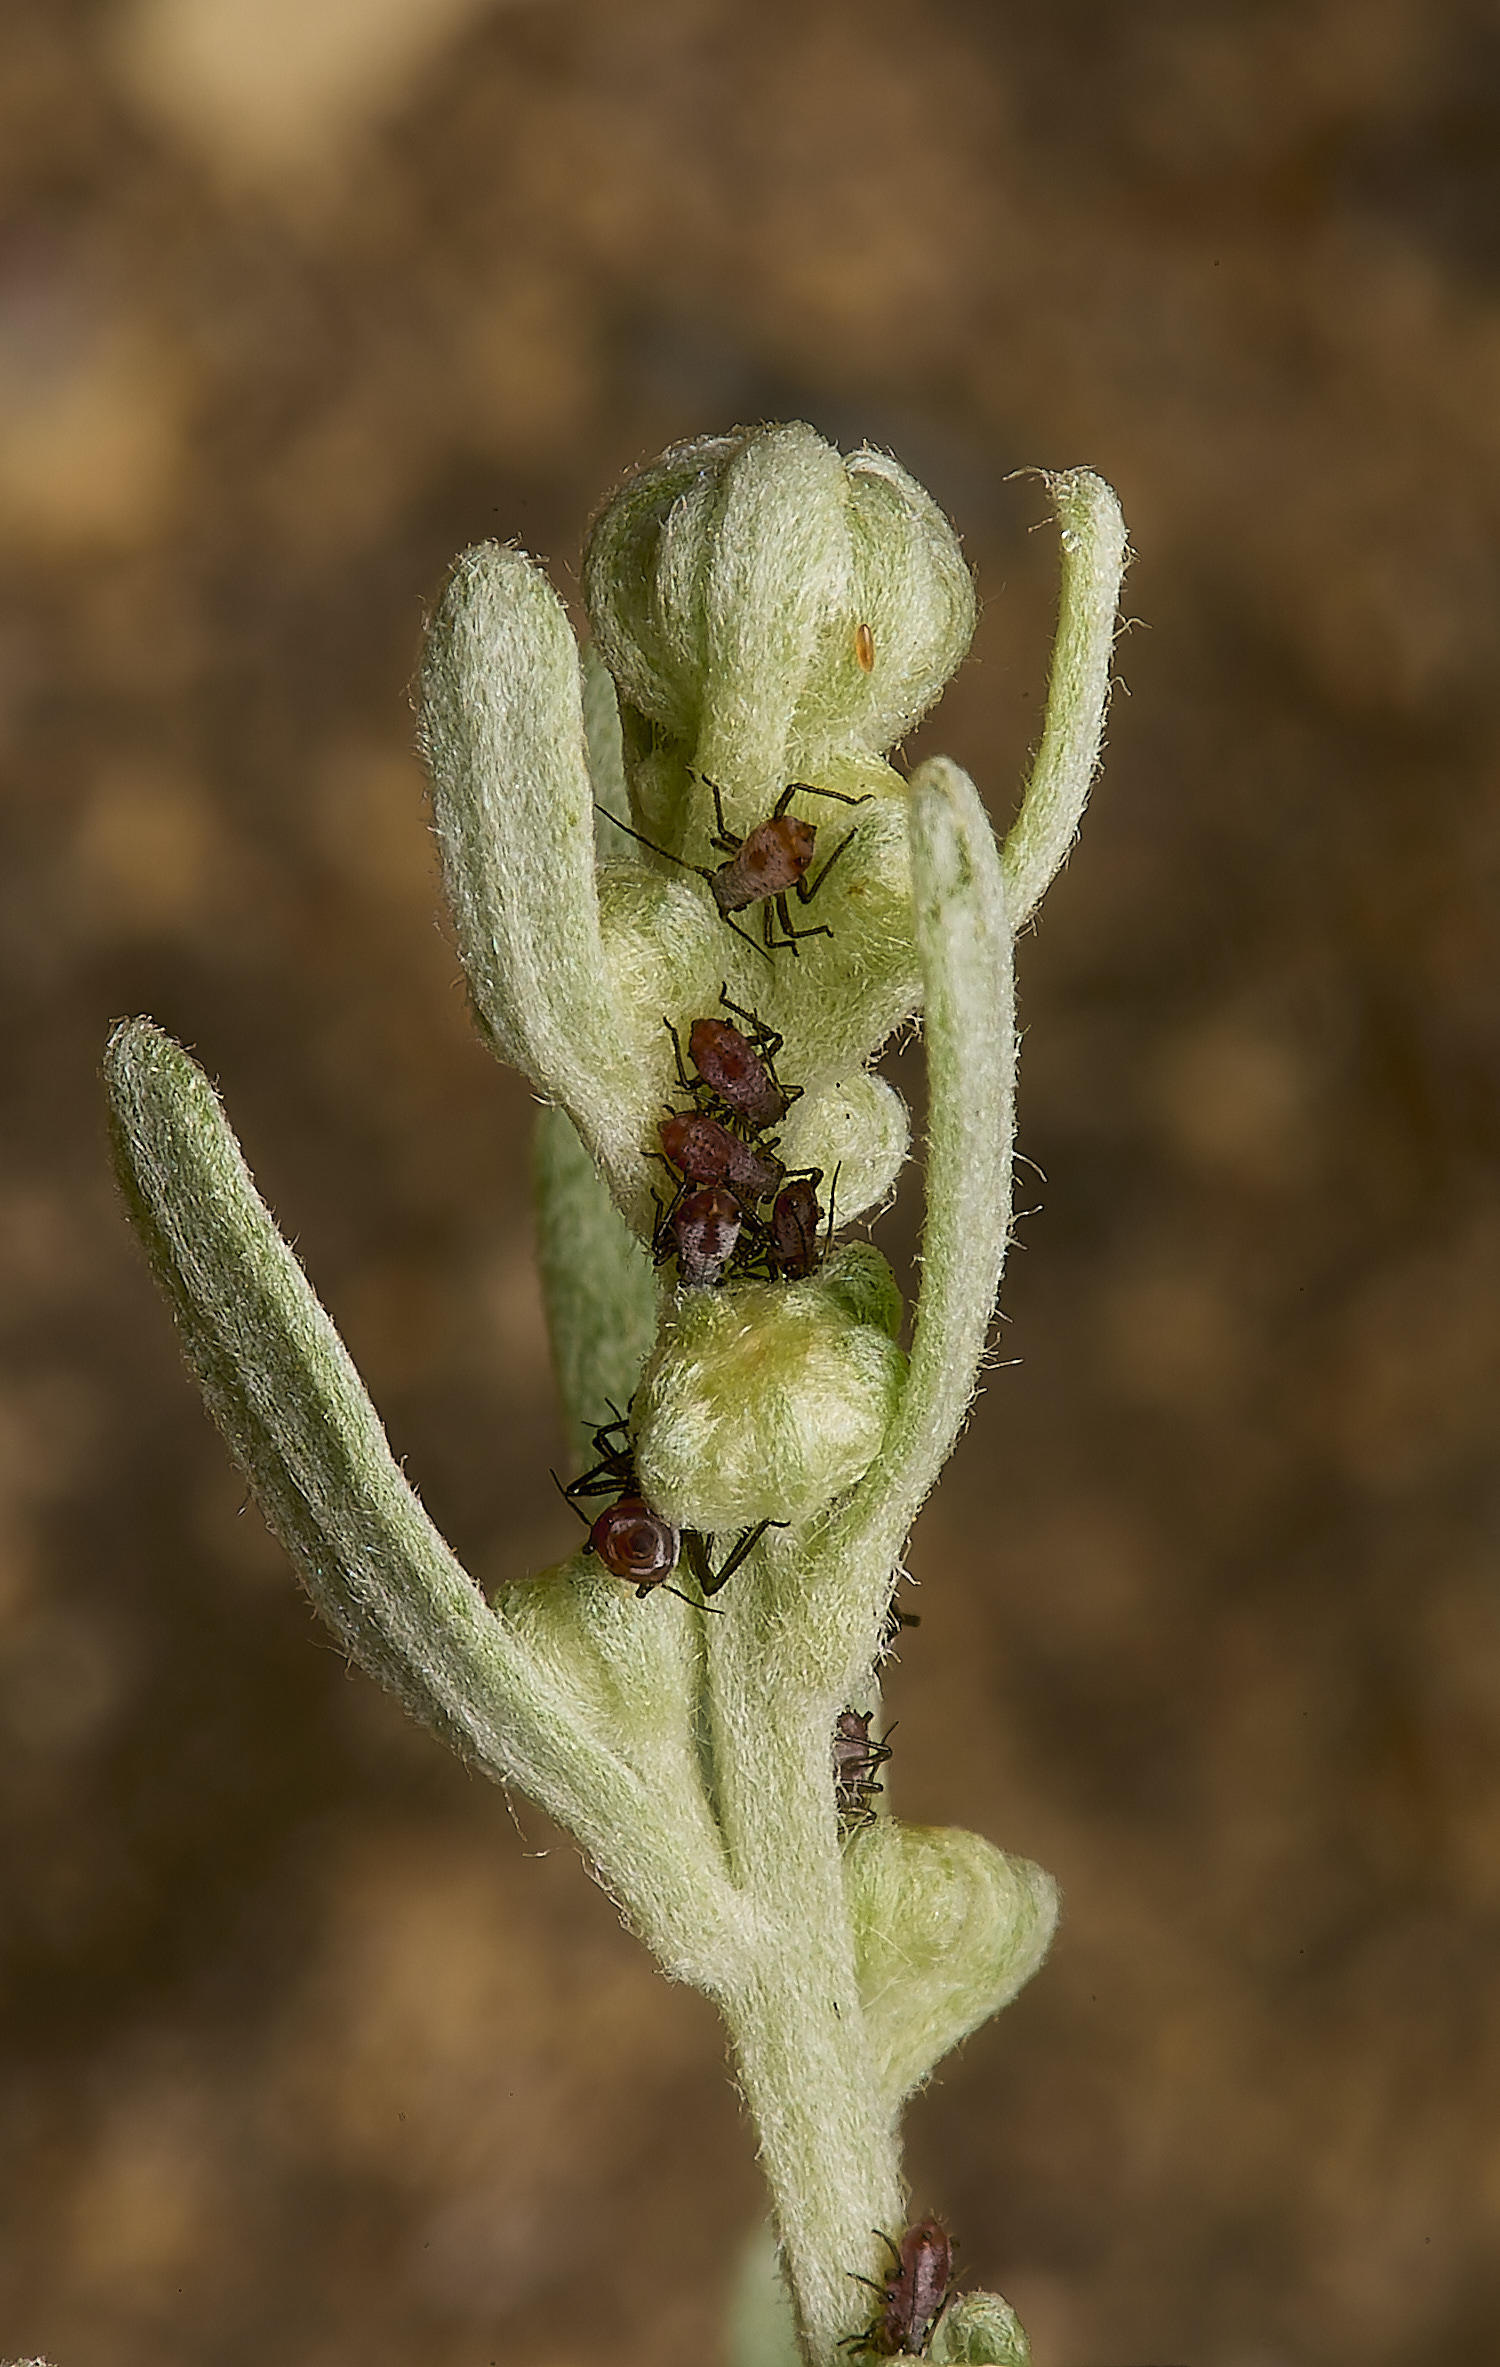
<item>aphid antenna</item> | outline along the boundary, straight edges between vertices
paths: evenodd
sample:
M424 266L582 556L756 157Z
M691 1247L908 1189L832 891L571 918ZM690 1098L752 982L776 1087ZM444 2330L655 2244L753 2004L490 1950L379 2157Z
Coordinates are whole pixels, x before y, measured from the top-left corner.
M616 822L617 827L662 859L707 881L714 875L707 869L691 863L663 848L629 825ZM729 915L721 913L720 918L754 950L768 960L772 958L768 949L760 944ZM595 801L596 811L605 814L607 810ZM610 821L616 821L616 817L609 815Z
M662 859L699 876L704 876L702 867L694 865L651 840L632 826L621 821L611 813L596 799L594 803L595 811L610 820L619 829Z

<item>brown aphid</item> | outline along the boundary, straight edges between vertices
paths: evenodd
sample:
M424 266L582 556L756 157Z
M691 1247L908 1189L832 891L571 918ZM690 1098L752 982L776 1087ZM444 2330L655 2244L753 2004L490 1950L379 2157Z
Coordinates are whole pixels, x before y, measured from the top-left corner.
M816 826L788 813L792 796L805 793L855 807L870 801L869 794L857 797L808 783L792 782L784 788L770 816L741 839L726 829L720 785L700 775L714 797L717 828L709 843L729 858L717 868L688 863L621 822L617 825L656 854L704 879L725 922L754 947L756 942L732 917L736 913L764 903L762 951L768 956L785 944L795 955L802 938L833 934L825 925L798 931L792 924L786 898L794 892L801 904L809 904L850 841L847 833L814 879L807 879L816 847Z
M665 1158L689 1184L697 1186L723 1184L752 1202L771 1198L787 1175L784 1164L768 1151L737 1136L718 1121L700 1113L673 1113L660 1123L659 1134Z
M722 1283L739 1243L744 1221L742 1208L732 1193L721 1186L710 1186L686 1194L677 1200L658 1233L666 1236L664 1246L659 1239L658 1260L674 1252L678 1256L681 1281L687 1287L715 1287Z
M681 1543L679 1530L645 1504L639 1493L626 1419L618 1417L593 1432L597 1462L563 1490L564 1497L585 1520L577 1499L610 1494L619 1499L593 1521L586 1550L597 1555L611 1575L634 1582L641 1597L666 1580L677 1566Z
M871 2324L847 2346L864 2349L884 2357L926 2357L933 2328L945 2305L953 2280L952 2241L937 2220L923 2219L907 2230L897 2245L887 2234L882 2237L892 2255L892 2268L880 2285L872 2287L881 2297L881 2306Z
M862 621L855 627L854 648L857 665L866 673L872 672L875 664L875 648L873 632L868 623Z
M612 1575L635 1583L640 1598L670 1577L678 1563L682 1539L678 1529L637 1497L625 1496L604 1511L591 1526L587 1550L595 1553Z
M787 1279L804 1279L812 1274L819 1262L819 1239L822 1217L815 1192L822 1172L814 1169L807 1176L791 1177L776 1195L769 1222L771 1236L767 1259L777 1272Z
M694 1022L689 1032L689 1054L701 1085L747 1126L761 1131L783 1121L793 1096L778 1083L765 1058L734 1023L704 1017ZM781 1038L766 1031L767 1042L779 1049Z
M593 1439L598 1461L562 1491L565 1499L585 1522L578 1498L616 1493L618 1499L593 1520L585 1550L596 1555L611 1575L633 1583L641 1599L669 1579L685 1549L695 1577L704 1561L703 1541L692 1532L684 1532L648 1505L640 1493L627 1419L616 1414L615 1420L594 1430ZM691 1599L669 1585L666 1591L691 1604ZM714 1584L722 1584L726 1573L720 1572Z
M875 1770L891 1759L892 1753L885 1740L873 1741L868 1733L872 1712L859 1713L847 1707L836 1717L832 1747L836 1810L846 1830L862 1829L874 1822L873 1797L884 1789L875 1779Z

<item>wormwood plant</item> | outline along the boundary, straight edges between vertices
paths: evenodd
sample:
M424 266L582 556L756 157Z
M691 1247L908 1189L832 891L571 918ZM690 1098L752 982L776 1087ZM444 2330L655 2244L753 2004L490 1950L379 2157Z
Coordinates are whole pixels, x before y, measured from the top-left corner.
M636 1486L657 1516L724 1552L762 1521L769 1525L710 1609L659 1586L644 1600L586 1552L486 1598L448 1549L398 1468L347 1351L258 1195L209 1081L149 1020L121 1025L106 1055L118 1164L131 1213L181 1327L186 1354L269 1522L346 1651L463 1756L564 1823L668 1974L710 1994L727 2022L770 2187L775 2245L743 2283L735 2345L740 2365L898 2347L859 2279L881 2282L907 2216L897 2137L902 2103L955 2043L1016 1994L1046 1953L1057 1909L1051 1878L970 1833L838 1816L831 1739L841 1709L874 1710L903 1541L963 1422L990 1327L1010 1225L1014 941L1072 842L1098 757L1125 535L1114 495L1084 470L1047 479L1062 534L1062 607L1044 732L1016 822L999 847L969 778L944 758L903 777L886 759L963 658L975 622L972 581L948 522L894 461L868 449L843 458L800 424L694 441L630 479L593 526L584 581L595 646L582 663L557 595L520 550L487 543L459 559L427 635L421 731L447 891L480 1027L543 1099L536 1158L542 1271L558 1380L580 1457L612 1408L627 1409ZM837 1247L798 1278L769 1266L689 1289L654 1267L661 1116L681 1092L669 1031L721 1010L721 990L780 1036L779 1076L800 1088L779 1135L783 1163L835 1177L840 1222L885 1200L909 1147L905 1109L869 1064L892 1033L921 1015L931 1084L922 1274L908 1355L895 1279L868 1242ZM790 782L843 796L798 801L837 861L793 925L826 931L767 951L757 906L722 912L708 880L735 845L766 819ZM953 2301L930 2338L936 2361L1024 2362L1025 2334L997 2295Z

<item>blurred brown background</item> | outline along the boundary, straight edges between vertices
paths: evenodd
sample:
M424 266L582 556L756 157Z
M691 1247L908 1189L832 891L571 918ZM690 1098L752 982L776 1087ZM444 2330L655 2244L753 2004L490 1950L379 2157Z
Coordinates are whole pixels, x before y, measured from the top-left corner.
M526 1092L477 1046L436 908L408 699L423 604L464 542L518 536L571 596L586 515L625 468L682 434L788 415L896 450L963 530L988 604L974 657L919 740L968 764L1005 816L1036 728L1055 589L1055 544L1029 464L1094 463L1120 488L1138 550L1105 785L1024 960L1023 1147L1045 1172L1008 1287L1007 1353L912 1551L923 1621L889 1687L901 1812L973 1825L1059 1874L1067 1916L1050 1966L912 2113L915 2199L951 2218L967 2274L1016 2300L1045 2367L1490 2367L1500 2353L1500 1579L1495 1540L1500 1258L1494 671L1500 487L1500 25L1479 0L1018 0L9 0L0 23L0 713L7 814L0 1616L5 1958L0 2355L44 2351L62 2367L705 2366L759 2182L710 2009L659 1981L558 1834L454 1765L344 1666L308 1613L203 1417L106 1180L96 1067L109 1020L145 1009L198 1048L442 1527L487 1578L541 1564L570 1542L527 1238ZM916 1181L884 1238L910 1251Z

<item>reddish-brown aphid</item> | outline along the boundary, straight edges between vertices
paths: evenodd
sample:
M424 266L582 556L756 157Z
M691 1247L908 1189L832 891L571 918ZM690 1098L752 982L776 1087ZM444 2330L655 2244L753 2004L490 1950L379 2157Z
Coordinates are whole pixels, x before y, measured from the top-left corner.
M597 1555L611 1575L633 1582L640 1598L667 1581L683 1555L706 1597L718 1591L744 1560L753 1546L773 1523L765 1521L741 1535L718 1571L713 1570L706 1539L696 1531L680 1530L646 1503L639 1492L627 1419L616 1414L615 1421L595 1429L593 1436L598 1461L561 1492L585 1521L576 1499L620 1492L617 1500L593 1521L586 1550Z
M657 1262L676 1251L682 1283L688 1287L715 1287L722 1282L738 1247L744 1221L743 1209L732 1193L721 1186L710 1186L679 1196L658 1231Z
M681 1545L680 1532L637 1497L624 1496L603 1512L591 1526L588 1550L596 1554L611 1575L634 1582L641 1597L668 1578L677 1566Z
M689 1035L689 1054L698 1075L688 1076L677 1031L669 1019L662 1019L673 1043L679 1082L685 1091L717 1103L729 1118L748 1132L761 1132L780 1123L801 1088L783 1088L773 1069L774 1058L784 1039L729 999L727 990L721 988L720 1003L746 1021L751 1037L730 1022L707 1017L693 1022Z
M809 904L850 841L847 833L812 880L807 879L816 847L816 826L788 813L792 796L806 793L854 807L870 801L868 794L858 797L798 781L785 786L770 816L741 839L726 829L720 785L700 775L714 797L717 830L709 842L729 858L717 868L690 864L621 822L618 826L655 853L704 879L725 922L753 946L755 941L731 916L758 903L766 905L763 922L764 951L768 957L783 944L795 954L802 938L833 934L826 925L798 931L792 924L786 897L794 892L802 905Z
M771 1078L764 1064L740 1030L730 1022L707 1018L694 1022L689 1035L689 1054L701 1082L749 1125L762 1129L778 1125L785 1116L789 1098Z
M639 1494L626 1419L620 1418L594 1430L597 1463L563 1490L564 1497L584 1519L577 1498L613 1494L619 1499L592 1522L587 1550L597 1555L611 1575L634 1582L641 1597L670 1577L678 1562L682 1542L677 1528L647 1506Z
M674 1113L661 1122L659 1132L664 1156L690 1185L725 1185L752 1202L773 1196L787 1174L783 1163L768 1152L734 1134L717 1120L699 1113Z
M835 1721L833 1748L835 1798L838 1815L846 1830L860 1829L874 1822L873 1797L884 1789L875 1779L875 1770L893 1757L886 1741L873 1741L868 1733L872 1713L859 1713L845 1707Z
M815 1189L821 1172L814 1170L809 1176L790 1179L777 1194L770 1217L769 1263L786 1279L803 1279L811 1275L819 1261L819 1235L822 1220Z
M952 2243L939 2222L926 2218L907 2230L897 2245L887 2234L882 2237L892 2254L892 2267L882 2284L872 2288L881 2295L881 2306L867 2330L850 2340L847 2347L862 2348L884 2357L926 2357L933 2328L946 2303L953 2278Z
M860 622L856 627L854 645L856 661L861 669L867 673L872 672L875 664L875 647L872 629L867 622Z

